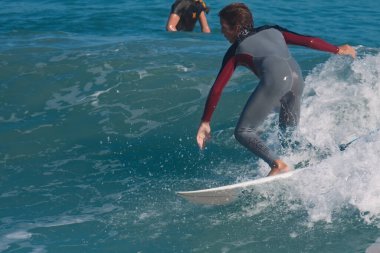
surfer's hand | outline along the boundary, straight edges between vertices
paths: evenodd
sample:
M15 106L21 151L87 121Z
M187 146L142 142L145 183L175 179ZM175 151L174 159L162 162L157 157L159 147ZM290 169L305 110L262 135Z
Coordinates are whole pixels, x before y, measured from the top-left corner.
M210 137L211 130L209 122L202 122L199 127L197 135L197 142L200 149L204 149L207 140L211 138Z
M356 50L352 47L351 46L346 44L347 45L343 45L338 47L339 49L338 54L341 55L349 55L353 58L357 57L356 56Z

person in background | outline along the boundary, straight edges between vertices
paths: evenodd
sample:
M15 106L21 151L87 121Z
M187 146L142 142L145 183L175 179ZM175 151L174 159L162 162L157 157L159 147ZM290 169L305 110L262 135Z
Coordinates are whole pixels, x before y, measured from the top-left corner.
M210 11L206 4L203 0L176 0L173 4L171 8L171 12L167 21L166 30L171 32L180 31L193 31L198 19L201 27L201 31L205 33L210 33L211 31L208 24L207 20L206 15Z
M288 165L275 154L263 141L256 130L273 110L279 106L279 128L283 135L287 136L287 131L294 129L299 124L301 99L304 87L304 83L299 65L289 52L287 44L298 45L335 54L357 56L354 48L348 45L338 46L333 45L319 38L298 34L276 25L272 26L263 26L254 28L253 17L248 7L242 3L234 3L223 8L219 13L221 30L227 40L232 44L225 54L220 71L208 95L204 111L197 134L197 143L202 150L211 134L210 121L224 88L228 82L237 66L244 66L251 70L260 79L259 83L249 98L241 114L234 133L236 139L249 150L265 161L270 167L269 176L289 171Z

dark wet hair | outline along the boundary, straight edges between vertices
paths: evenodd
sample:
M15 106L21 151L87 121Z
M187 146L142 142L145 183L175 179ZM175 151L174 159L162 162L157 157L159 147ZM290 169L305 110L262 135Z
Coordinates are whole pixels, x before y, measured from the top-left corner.
M249 30L249 31L253 30L253 25L254 23L252 14L248 7L243 3L233 3L224 7L219 13L219 17L225 21L230 27L235 28L240 25L239 30Z

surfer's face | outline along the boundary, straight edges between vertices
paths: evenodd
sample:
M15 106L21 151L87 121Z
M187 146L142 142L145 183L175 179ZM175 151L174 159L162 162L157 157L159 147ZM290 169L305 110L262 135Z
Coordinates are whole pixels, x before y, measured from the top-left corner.
M220 19L221 29L221 31L226 39L231 43L234 43L236 39L236 30L231 27L230 27L228 23L222 19Z

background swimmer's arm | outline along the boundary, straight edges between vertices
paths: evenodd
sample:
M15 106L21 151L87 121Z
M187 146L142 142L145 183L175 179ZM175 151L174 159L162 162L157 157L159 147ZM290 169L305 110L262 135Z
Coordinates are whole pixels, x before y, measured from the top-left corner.
M178 14L173 13L169 15L168 21L166 27L166 31L168 31L172 32L177 31L176 27L178 23L180 20L180 16L176 15Z
M211 31L208 24L206 16L204 11L203 11L200 13L199 20L202 32L206 33L210 33Z

